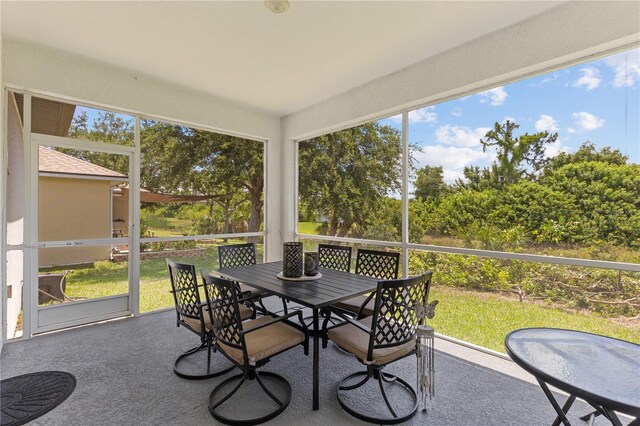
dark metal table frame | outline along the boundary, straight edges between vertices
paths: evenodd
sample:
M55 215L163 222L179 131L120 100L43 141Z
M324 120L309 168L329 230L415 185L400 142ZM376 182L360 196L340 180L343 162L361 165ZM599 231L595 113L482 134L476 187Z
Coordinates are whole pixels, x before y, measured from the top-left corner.
M376 290L378 280L373 278L324 268L318 268L323 276L319 280L298 282L280 280L275 276L282 270L282 261L232 268L225 268L217 270L220 275L258 289L264 290L313 310L313 330L319 330L319 316L322 309L341 301ZM319 365L320 333L313 333L313 410L319 410Z
M561 422L566 426L571 426L571 425L566 415L577 398L581 398L594 408L595 411L579 418L584 421L588 421L596 416L601 415L608 419L615 426L623 426L615 411L637 417L626 426L640 426L640 407L631 407L579 388L569 383L560 380L542 371L535 366L524 360L520 356L509 344L509 338L514 334L520 331L525 331L528 329L514 330L505 337L505 344L506 352L512 360L525 370L534 376L556 412L557 416L551 426L559 426ZM549 389L549 385L568 393L569 396L562 407ZM576 333L593 334L591 333L577 332L569 330L549 329L556 331L565 331L569 333Z

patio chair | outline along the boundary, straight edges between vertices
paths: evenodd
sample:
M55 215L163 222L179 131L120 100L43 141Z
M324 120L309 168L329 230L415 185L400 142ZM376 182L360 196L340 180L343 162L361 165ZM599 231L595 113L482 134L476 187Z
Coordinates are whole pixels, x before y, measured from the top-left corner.
M344 272L350 272L351 266L352 247L346 246L323 244L318 244L319 263L319 267L336 270ZM304 319L305 324L309 329L312 334L317 332L313 327L313 316L306 316ZM320 314L324 317L326 313L324 309Z
M256 250L255 243L245 243L241 244L237 244L218 246L218 256L220 268L228 268L252 265L256 265ZM262 301L262 297L268 297L272 296L269 292L251 287L241 283L236 283L237 290L247 298L247 303L251 304L263 314L269 313ZM286 301L282 299L284 313L286 314L288 309Z
M167 258L167 264L171 286L171 291L173 295L176 311L178 327L182 326L200 337L200 345L186 351L177 358L174 364L174 373L180 377L187 379L196 380L212 378L230 371L234 367L227 365L212 371L211 354L216 350L212 342L213 336L211 329L211 318L208 312L210 307L201 301L200 291L201 287L198 285L195 265L177 263ZM190 357L197 354L203 349L207 349L207 358L206 371L197 373L181 371L180 367ZM249 308L242 306L239 311L242 318L247 319L255 315Z
M318 248L319 258L319 267L326 268L345 272L349 272L351 267L351 260L352 248L349 246L344 246L323 244L319 244Z
M305 327L288 320L296 315L302 321L302 312L298 310L279 317L272 314L244 322L240 313L242 299L238 297L237 285L232 281L202 273L206 296L211 308L209 312L213 326L214 342L217 349L243 372L227 379L215 387L209 398L209 411L216 420L229 424L258 424L274 418L285 410L291 399L291 386L287 380L274 373L257 371L275 356L301 344L304 349L304 354L308 356L308 346L309 334ZM257 381L266 396L275 403L276 408L266 413L260 413L257 417L249 418L241 416L262 406L259 400L253 403L247 400L246 392L235 402L231 400L245 382ZM230 414L225 414L225 402L231 405ZM275 389L278 385L285 390L276 395ZM274 385L270 390L264 381L272 381ZM231 387L230 391L224 390Z
M377 424L394 424L406 421L416 413L418 404L416 392L405 380L383 371L387 365L414 354L416 349L416 328L422 321L420 313L427 304L432 272L429 271L420 276L397 280L379 281L377 287L373 315L359 320L353 319L339 310L333 312L345 321L329 328L323 339L330 339L341 348L355 356L357 360L366 366L366 370L354 373L344 378L339 384L337 393L338 401L343 409L358 419ZM390 417L375 417L366 408L359 410L353 407L345 396L349 391L353 391L365 385L372 378L376 379L385 404L391 415ZM392 406L384 386L394 386L413 400L412 407L403 413L398 413ZM376 402L368 400L368 407L380 406ZM370 392L367 397L372 397Z
M357 253L355 273L379 279L390 280L398 279L400 253L360 249ZM374 299L375 292L368 295L357 296L334 305L347 313L355 314L358 318L373 315Z

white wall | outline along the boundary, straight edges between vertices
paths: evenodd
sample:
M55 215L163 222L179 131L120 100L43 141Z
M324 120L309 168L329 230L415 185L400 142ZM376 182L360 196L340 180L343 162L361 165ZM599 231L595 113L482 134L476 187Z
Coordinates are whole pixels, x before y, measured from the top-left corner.
M267 155L269 163L265 196L267 210L266 225L267 232L266 247L269 260L280 256L280 236L279 232L281 199L280 194L281 181L280 166L281 150L280 119L235 104L226 100L209 96L136 75L130 72L108 67L6 39L2 42L5 53L3 68L5 84L18 88L23 88L72 100L92 103L100 107L110 107L133 113L140 113L160 119L170 120L241 136L267 140Z
M0 138L4 139L4 122L5 98L3 84L3 71L2 73L4 49L2 47L2 30L1 26L2 18L2 2L0 2ZM5 172L4 144L0 142L0 227L4 227L4 209L1 204L4 204ZM0 229L0 292L5 292L5 270L6 260L4 257L5 231ZM5 321L3 308L5 296L0 296L0 356L2 351L5 333L4 327Z
M390 115L419 106L486 89L516 79L543 72L574 61L587 60L589 56L636 43L640 40L640 2L572 2L560 6L533 18L422 61L395 73L370 82L347 92L282 118L283 152L283 207L282 228L285 239L293 238L295 219L295 156L293 140L298 140Z
M6 187L6 219L7 223L6 238L7 244L14 245L23 245L23 227L24 223L23 202L23 167L24 163L23 134L22 127L19 117L18 109L13 96L8 96L7 105L7 121L6 138L7 142ZM23 273L23 258L22 251L14 250L7 252L6 272L7 276L6 284L11 287L11 297L6 297L6 338L13 338L19 314L22 307Z

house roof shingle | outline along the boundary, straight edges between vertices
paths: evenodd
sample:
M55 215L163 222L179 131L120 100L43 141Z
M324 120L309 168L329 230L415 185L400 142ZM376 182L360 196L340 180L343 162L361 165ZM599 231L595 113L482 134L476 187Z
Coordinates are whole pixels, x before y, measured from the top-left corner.
M87 176L116 178L117 179L127 178L127 176L106 168L52 149L43 146L39 146L39 171L42 173L50 173Z

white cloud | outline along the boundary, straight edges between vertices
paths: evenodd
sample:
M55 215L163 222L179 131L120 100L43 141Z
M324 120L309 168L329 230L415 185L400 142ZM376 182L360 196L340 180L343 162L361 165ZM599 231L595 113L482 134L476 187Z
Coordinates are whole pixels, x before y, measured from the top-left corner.
M415 110L409 112L408 117L409 123L436 123L438 120L438 114L435 110L435 106L430 106ZM398 114L398 115L390 117L389 119L395 122L400 123L402 122L402 114Z
M555 72L549 76L542 79L541 81L537 83L532 83L528 85L531 87L536 87L541 86L548 83L556 80L559 78L560 74L559 72Z
M489 102L493 106L497 106L501 105L507 100L508 94L504 88L501 86L496 88L484 91L477 94L481 97L480 102L485 103Z
M460 117L463 115L463 111L461 108L457 107L452 109L451 114L452 115L456 117Z
M569 134L573 134L576 133L576 129L575 128L569 127L568 129L567 127L567 131Z
M553 116L542 114L539 119L535 123L535 128L538 132L542 132L546 131L551 132L556 132L558 129L556 120Z
M563 152L566 153L571 152L571 147L564 145L560 139L558 138L554 144L546 145L545 154L545 158L551 158L556 156Z
M594 115L587 112L574 112L572 116L576 124L581 130L585 131L589 131L594 130L603 126L606 120L599 118Z
M640 50L637 49L625 52L604 59L604 63L614 70L615 74L612 84L615 87L629 87L635 85L640 79Z
M487 166L495 159L496 155L495 149L491 148L484 153L480 141L490 129L489 127L471 128L464 126L448 125L439 126L434 133L435 140L433 145L424 146L421 152L416 153L415 157L419 167L426 165L443 166L443 177L446 183L453 183L458 178L463 178L464 167L472 165Z
M506 117L503 117L502 123L507 123L505 122L510 121L512 123L517 123L516 119L514 117L508 116L504 116Z
M492 151L483 152L481 148L477 148L437 145L430 145L422 148L422 152L415 153L415 157L420 167L427 165L443 167L443 177L446 183L453 183L458 178L463 178L464 166L477 165L483 166L490 164L495 157L495 153Z
M602 80L600 76L600 71L593 67L589 67L580 69L582 76L571 85L577 87L586 87L586 90L589 91L597 88L600 84Z
M438 114L435 110L435 106L430 106L416 110L414 110L409 112L408 117L409 123L419 123L423 122L430 123L434 123L438 121Z
M492 129L487 127L483 127L472 129L465 126L456 126L448 124L447 125L441 126L435 131L434 135L438 143L446 145L452 145L462 147L481 147L480 139L484 137L487 132Z

